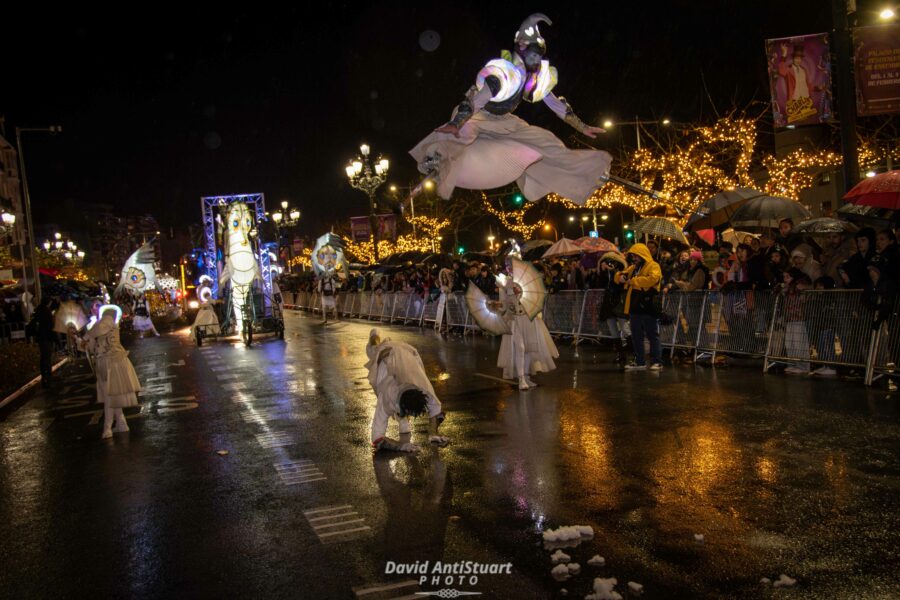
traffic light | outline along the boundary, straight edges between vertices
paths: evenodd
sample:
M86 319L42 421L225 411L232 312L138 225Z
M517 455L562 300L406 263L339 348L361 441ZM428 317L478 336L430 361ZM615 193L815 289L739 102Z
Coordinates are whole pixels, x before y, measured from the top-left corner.
M631 243L634 239L634 232L630 230L626 230L625 235L625 239Z
M513 197L513 203L517 206L521 206L524 200L524 198L521 193L515 193Z
M462 255L465 251L464 247L460 246L458 248L458 254Z

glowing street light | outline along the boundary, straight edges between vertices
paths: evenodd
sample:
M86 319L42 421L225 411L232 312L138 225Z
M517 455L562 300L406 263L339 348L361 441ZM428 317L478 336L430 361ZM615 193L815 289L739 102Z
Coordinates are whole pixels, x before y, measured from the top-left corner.
M878 174L873 170L871 170L866 173L866 177L871 178L875 177Z
M882 9L879 15L880 19L885 21L893 19L895 15L894 11L889 7Z
M370 157L371 149L367 144L361 144L360 149L361 157L354 159L345 170L351 186L367 194L370 201L370 233L373 246L374 262L378 262L377 218L375 212L375 195L378 188L386 182L390 164L388 159L379 157L378 162L373 162Z

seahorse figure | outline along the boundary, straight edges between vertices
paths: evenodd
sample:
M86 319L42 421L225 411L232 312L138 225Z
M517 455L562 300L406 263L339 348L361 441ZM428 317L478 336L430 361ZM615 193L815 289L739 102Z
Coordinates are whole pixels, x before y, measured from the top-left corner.
M242 202L235 202L228 206L226 229L226 242L227 254L223 271L220 277L220 287L230 280L232 303L234 313L236 332L240 334L243 330L243 322L244 308L250 294L254 280L260 279L259 265L250 240L250 232L253 227L253 214L247 205Z

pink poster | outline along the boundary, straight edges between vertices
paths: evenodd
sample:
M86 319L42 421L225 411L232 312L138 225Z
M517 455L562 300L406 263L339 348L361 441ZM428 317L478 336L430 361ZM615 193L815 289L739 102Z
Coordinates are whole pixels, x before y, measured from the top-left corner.
M823 33L803 36L766 40L766 46L774 123L776 128L791 126L816 124L829 120L832 115L831 71L828 35Z

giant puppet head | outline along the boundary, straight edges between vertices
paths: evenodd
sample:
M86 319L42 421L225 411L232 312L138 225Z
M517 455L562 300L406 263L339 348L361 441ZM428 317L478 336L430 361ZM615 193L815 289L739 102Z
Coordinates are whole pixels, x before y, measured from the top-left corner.
M331 233L327 233L317 239L316 244L312 253L312 265L318 277L337 274L346 274L348 270L343 251L344 245L342 239Z
M237 244L243 247L250 247L250 237L254 224L253 214L249 207L243 202L235 202L229 205L227 212L226 226L227 238L226 246L230 248Z
M154 265L156 259L155 250L153 246L154 239L151 239L131 255L123 266L119 283L116 289L116 295L120 295L123 290L138 296L156 287L156 276Z

